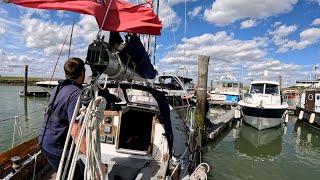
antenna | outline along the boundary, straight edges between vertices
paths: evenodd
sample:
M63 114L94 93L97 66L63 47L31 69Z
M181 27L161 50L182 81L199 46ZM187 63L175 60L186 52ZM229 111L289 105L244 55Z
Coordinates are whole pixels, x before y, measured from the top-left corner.
M317 76L317 72L318 68L319 68L317 64L316 63L313 67L314 73L314 80L318 80Z

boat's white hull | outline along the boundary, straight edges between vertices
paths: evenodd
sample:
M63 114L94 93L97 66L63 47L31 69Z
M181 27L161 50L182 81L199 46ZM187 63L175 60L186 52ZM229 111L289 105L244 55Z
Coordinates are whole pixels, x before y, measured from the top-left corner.
M243 120L248 124L259 130L267 129L270 128L277 127L283 124L284 122L284 118L276 118L258 117L254 116L244 115Z
M240 101L239 106L240 104L243 115L243 118L244 122L254 127L259 130L261 130L276 127L282 125L284 122L285 115L287 107L287 105L262 106L262 107L258 106L254 106L251 104L244 103Z

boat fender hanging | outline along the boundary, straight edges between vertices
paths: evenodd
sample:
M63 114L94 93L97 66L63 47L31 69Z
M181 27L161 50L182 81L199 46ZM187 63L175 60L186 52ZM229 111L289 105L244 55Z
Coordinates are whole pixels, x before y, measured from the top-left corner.
M299 115L298 119L301 120L303 119L304 111L301 110L299 114Z
M286 124L289 120L289 115L286 111L285 116L285 122Z
M312 124L313 124L313 123L315 119L315 113L312 113L309 118L309 123Z
M235 108L234 117L236 119L240 119L241 117L241 113L239 109L237 108Z

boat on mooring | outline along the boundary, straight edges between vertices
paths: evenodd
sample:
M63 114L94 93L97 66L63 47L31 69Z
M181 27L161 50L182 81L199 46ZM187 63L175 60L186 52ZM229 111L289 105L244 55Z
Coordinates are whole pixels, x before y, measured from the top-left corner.
M296 110L296 106L298 105L300 98L300 91L293 89L286 89L288 90L284 90L283 93L284 101L286 101L288 105L288 111L294 112Z
M241 110L243 114L243 120L248 124L254 127L259 130L267 129L270 128L282 125L287 115L287 109L288 105L282 101L280 93L280 87L278 82L274 81L260 80L262 81L255 81L251 82L249 93L244 95L244 99L237 103L241 106Z
M215 87L215 89L210 92L210 99L209 103L213 105L233 105L231 106L237 105L237 104L240 100L241 91L243 87L243 83L242 83L231 78L226 78L222 77L221 80L217 81Z
M299 114L298 119L301 120L307 124L311 126L320 130L320 83L314 85L306 90L301 94L300 101L297 106L296 110L296 114Z
M166 97L170 105L176 108L183 108L188 107L194 103L194 99L192 98L194 93L194 88L195 84L193 83L191 78L184 77L175 75L163 75L158 77L159 81L159 83L155 83L155 86L158 90L166 92Z

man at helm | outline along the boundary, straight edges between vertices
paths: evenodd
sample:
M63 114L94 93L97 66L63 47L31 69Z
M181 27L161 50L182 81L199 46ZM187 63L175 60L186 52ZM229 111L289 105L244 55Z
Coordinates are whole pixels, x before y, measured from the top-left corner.
M47 112L45 113L43 122L39 138L40 147L42 151L48 162L55 172L57 171L62 154L68 131L69 127L76 104L79 97L83 88L82 84L83 84L85 77L85 68L84 63L81 59L77 58L70 58L64 63L65 80L59 81L59 85L52 91L50 99L49 99ZM77 172L79 166L75 168ZM78 179L83 179L79 177Z

